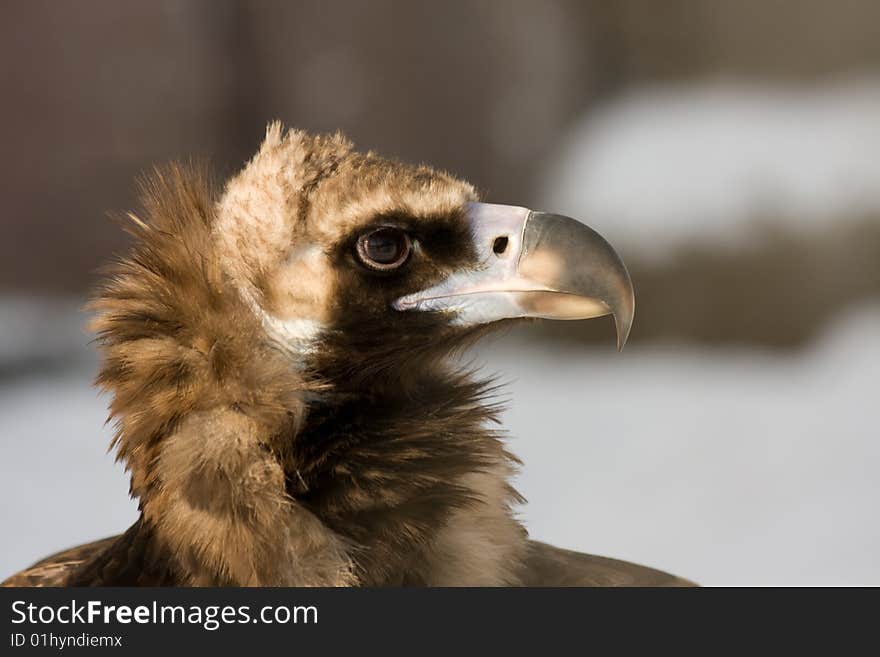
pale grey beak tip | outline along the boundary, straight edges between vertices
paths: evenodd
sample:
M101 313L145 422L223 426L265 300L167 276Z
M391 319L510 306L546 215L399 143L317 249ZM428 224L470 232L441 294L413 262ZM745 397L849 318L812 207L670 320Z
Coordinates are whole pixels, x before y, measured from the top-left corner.
M632 324L632 314L627 318L619 318L615 315L614 318L617 336L617 346L618 352L622 351L629 337Z
M629 336L634 316L634 292L631 279L624 262L606 239L592 228L570 217L542 212L531 212L524 234L524 243L520 266L522 271L535 270L533 277L544 281L549 288L583 298L596 300L606 312L592 313L556 318L563 319L587 318L611 313L615 321L618 350L622 350Z
M613 310L613 316L615 324L617 336L617 347L619 352L622 351L629 338L634 318L635 298L633 286L627 270L621 260L621 266L624 273L625 285L625 291L617 301L616 306Z

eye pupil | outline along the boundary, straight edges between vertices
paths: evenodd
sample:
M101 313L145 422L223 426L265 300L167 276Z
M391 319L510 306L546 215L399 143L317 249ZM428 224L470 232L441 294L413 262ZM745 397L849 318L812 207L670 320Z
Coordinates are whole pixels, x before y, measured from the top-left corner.
M399 258L403 248L402 240L394 233L397 231L385 230L380 230L373 233L367 238L366 247L367 253L370 258L376 262L383 264L388 264L393 262Z
M360 260L370 268L381 270L390 270L401 266L408 258L411 248L411 242L406 232L395 227L386 227L375 230L360 237L357 244L357 250Z

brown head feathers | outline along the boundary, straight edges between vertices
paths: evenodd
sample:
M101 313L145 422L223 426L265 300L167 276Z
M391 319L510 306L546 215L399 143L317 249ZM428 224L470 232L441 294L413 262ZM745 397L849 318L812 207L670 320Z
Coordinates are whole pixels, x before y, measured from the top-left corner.
M390 299L436 281L469 260L461 217L464 205L477 197L470 186L446 174L358 153L340 135L315 137L272 124L256 157L218 193L203 169L172 166L155 172L143 186L143 214L131 217L132 252L112 266L91 305L103 362L97 383L110 394L117 455L131 473L131 492L140 502L141 520L114 545L79 571L79 583L163 583L205 585L456 585L517 584L526 546L525 534L510 509L520 499L507 482L514 463L496 432L491 386L449 365L445 356L473 335L429 313L411 316L389 310ZM419 255L400 272L376 273L359 264L352 246L363 232L393 223L419 236ZM140 560L136 568L107 557L115 549Z

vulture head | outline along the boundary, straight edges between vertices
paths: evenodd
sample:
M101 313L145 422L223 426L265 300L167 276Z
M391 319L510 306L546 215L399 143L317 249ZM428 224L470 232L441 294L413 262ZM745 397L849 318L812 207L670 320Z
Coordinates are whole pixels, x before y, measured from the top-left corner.
M72 576L74 582L223 585L491 585L526 583L531 545L513 510L521 499L507 481L517 462L503 447L492 385L446 358L486 329L520 318L581 319L613 314L619 347L625 342L633 316L633 289L624 265L602 236L572 218L481 202L472 185L426 166L411 166L354 150L343 136L313 136L272 124L256 156L218 192L203 172L176 167L157 171L144 185L144 213L130 216L133 250L113 265L92 304L103 363L98 382L111 394L117 456L126 464L141 512L138 523Z
M625 342L633 316L633 291L626 269L611 247L595 232L575 220L516 207L480 203L472 186L427 166L413 167L376 156L352 152L350 144L339 136L314 138L295 132L282 137L279 126L272 126L258 155L239 176L230 182L220 202L214 231L226 273L264 326L267 339L307 371L315 372L339 384L392 383L427 359L432 360L500 320L527 317L578 319L615 314L620 347Z

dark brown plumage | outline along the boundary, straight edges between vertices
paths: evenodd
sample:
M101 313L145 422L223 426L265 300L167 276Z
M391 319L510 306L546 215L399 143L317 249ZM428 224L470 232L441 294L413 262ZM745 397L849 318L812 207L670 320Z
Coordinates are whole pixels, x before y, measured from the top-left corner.
M142 517L125 534L60 553L7 580L8 585L677 585L684 581L644 567L573 553L530 541L512 510L522 500L507 481L518 462L503 446L491 384L450 365L446 357L483 333L489 322L461 323L467 309L402 312L402 299L485 267L467 222L476 194L468 184L426 167L412 167L353 151L344 138L286 134L273 124L259 153L219 196L204 173L174 166L156 173L144 187L144 220L131 216L132 252L111 268L92 305L103 362L97 383L112 395L111 414L118 427L113 447L131 474L131 494L138 499ZM365 240L383 227L396 232Z
M624 561L566 550L536 541L528 541L520 585L551 587L691 587L693 583L664 572ZM119 550L128 543L121 536L114 536L70 549L50 556L6 580L3 586L56 586L63 581L69 586L105 586L109 578L102 573L104 569L116 573L118 569L114 564L114 557L132 566L125 577L114 576L114 584L122 586L154 586L166 584L173 585L176 579L169 573L153 573L139 568L144 562L131 549ZM75 570L76 578L65 579ZM90 568L81 568L88 561ZM93 559L97 555L102 555L102 559Z

